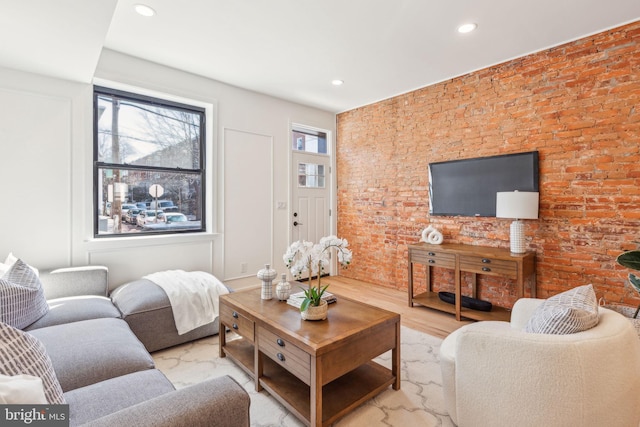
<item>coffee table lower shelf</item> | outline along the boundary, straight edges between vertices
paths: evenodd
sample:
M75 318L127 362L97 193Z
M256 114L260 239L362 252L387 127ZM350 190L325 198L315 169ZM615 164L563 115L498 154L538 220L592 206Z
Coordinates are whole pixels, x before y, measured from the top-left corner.
M358 406L387 388L394 383L395 379L390 370L375 362L371 361L323 386L322 419L322 425L329 425L348 413ZM263 360L263 375L259 380L259 384L294 415L308 424L310 419L310 387L264 355ZM225 354L235 361L249 375L255 379L254 367L254 345L249 341L242 338L228 341L224 348Z

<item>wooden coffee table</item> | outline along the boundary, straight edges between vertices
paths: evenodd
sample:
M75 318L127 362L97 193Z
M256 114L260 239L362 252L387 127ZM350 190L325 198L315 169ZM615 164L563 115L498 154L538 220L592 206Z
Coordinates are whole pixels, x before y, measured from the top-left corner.
M306 424L312 426L328 426L389 386L396 390L400 390L400 315L339 296L337 302L329 306L328 319L323 321L303 321L298 309L276 299L262 301L260 289L233 292L220 297L220 344L220 357L228 356L255 380L256 390L266 390L292 413ZM392 349L392 368L388 369L371 360ZM242 338L227 341L224 326L236 332Z

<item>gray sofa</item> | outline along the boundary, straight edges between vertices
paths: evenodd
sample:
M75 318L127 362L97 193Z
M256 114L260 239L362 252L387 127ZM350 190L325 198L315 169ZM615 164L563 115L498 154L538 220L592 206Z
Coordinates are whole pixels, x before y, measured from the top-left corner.
M249 395L237 382L228 376L211 379L176 391L171 383L154 365L152 357L122 318L120 312L107 296L107 269L103 267L81 267L42 272L40 278L51 310L46 315L25 329L44 344L69 406L70 426L172 426L249 426Z

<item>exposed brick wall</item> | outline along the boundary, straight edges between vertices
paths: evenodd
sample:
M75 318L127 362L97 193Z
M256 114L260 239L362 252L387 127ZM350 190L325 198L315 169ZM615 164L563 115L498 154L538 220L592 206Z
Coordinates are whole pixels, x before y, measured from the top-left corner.
M428 162L538 150L540 154L540 219L525 221L529 248L537 252L537 295L544 298L575 286L593 282L597 295L613 302L640 303L636 292L624 282L629 271L615 264L615 258L621 251L635 248L640 235L640 21L632 24L340 114L337 123L338 234L348 239L354 252L354 263L342 275L398 289L407 289L407 243L418 242L422 230L430 222L443 232L446 241L509 248L509 219L428 216ZM515 301L515 286L483 277L479 279L480 297L509 308ZM416 281L425 275L418 271Z

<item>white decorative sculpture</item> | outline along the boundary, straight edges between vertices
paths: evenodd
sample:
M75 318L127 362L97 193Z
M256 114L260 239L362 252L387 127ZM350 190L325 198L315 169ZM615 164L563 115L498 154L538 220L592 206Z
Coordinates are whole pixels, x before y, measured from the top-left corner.
M272 281L276 278L277 274L276 270L270 268L270 264L265 264L265 268L258 271L257 276L262 282L261 295L261 299L269 300L272 299Z
M284 272L281 276L281 281L277 284L276 289L276 295L279 301L285 301L288 299L291 292L291 287L289 283L286 279L286 275Z
M430 225L422 231L422 236L421 241L432 244L443 244L443 237L442 233L437 230L431 225Z

